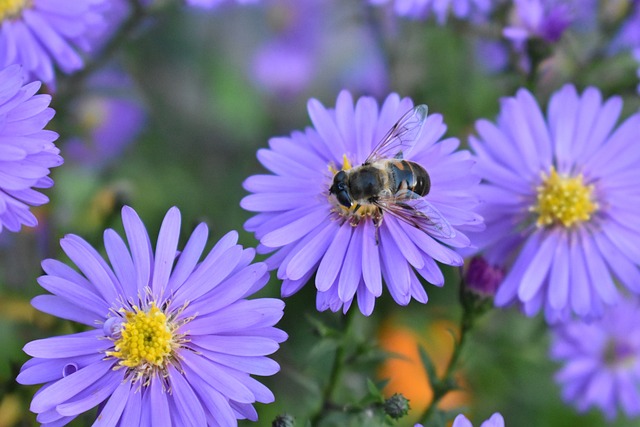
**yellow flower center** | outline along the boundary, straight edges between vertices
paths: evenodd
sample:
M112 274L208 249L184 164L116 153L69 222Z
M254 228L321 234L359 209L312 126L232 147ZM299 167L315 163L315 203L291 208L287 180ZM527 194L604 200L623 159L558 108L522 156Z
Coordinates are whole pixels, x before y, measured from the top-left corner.
M14 18L20 15L23 9L31 7L32 0L0 0L0 21Z
M543 183L537 189L537 203L530 210L538 214L537 225L541 227L549 226L558 224L568 228L589 220L594 212L598 209L598 205L593 196L594 186L585 184L582 174L572 177L560 175L552 165L549 175L542 173Z
M154 367L163 368L166 360L169 358L176 343L172 328L165 314L152 303L151 307L146 312L134 305L133 311L124 311L126 321L122 324L121 337L115 341L115 351L107 352L107 355L120 359L120 365L130 368L139 368L149 364Z

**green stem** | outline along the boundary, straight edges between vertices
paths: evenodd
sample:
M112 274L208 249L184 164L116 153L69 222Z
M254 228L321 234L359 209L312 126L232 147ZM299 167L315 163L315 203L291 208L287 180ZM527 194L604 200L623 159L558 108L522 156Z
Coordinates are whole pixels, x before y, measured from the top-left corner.
M443 376L439 383L439 387L432 385L434 395L432 401L419 418L420 422L424 425L431 418L442 398L448 393L455 388L453 375L457 367L457 364L463 349L467 334L472 328L477 313L472 309L463 304L463 312L460 321L460 336L458 341L454 347L453 353L448 363ZM463 294L462 296L464 286L461 281L460 288L460 296L462 302Z
M332 400L332 396L334 393L345 366L346 356L346 349L347 339L344 339L350 336L350 332L353 326L355 317L354 313L356 310L352 308L346 315L344 330L344 334L338 346L328 381L323 390L321 403L318 408L309 418L311 425L316 426L318 422L322 419L326 411L334 407Z

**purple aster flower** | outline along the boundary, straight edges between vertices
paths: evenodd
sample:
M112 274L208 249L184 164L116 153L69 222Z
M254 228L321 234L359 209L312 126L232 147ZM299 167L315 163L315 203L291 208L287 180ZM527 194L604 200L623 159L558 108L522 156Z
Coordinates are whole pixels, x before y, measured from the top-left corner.
M400 16L416 19L427 19L432 13L436 16L438 23L443 24L446 22L449 12L459 19L480 19L486 16L491 10L494 0L368 0L371 4L378 5L386 4L393 1L395 13Z
M464 278L464 282L467 289L476 294L485 297L493 297L504 277L504 270L499 267L491 265L482 256L474 256L468 264Z
M637 243L640 239L640 208L640 193L634 184L640 177L640 151L635 146L640 128L640 113L634 114L615 128L623 105L620 97L613 97L605 102L597 88L587 88L581 96L572 85L567 85L551 96L546 119L532 94L522 88L515 97L503 99L496 125L484 119L477 122L476 127L479 137L470 137L470 145L477 155L479 171L484 179L479 192L487 228L474 242L481 248L490 265L508 266L506 275L494 300L499 307L517 301L522 302L526 315L533 315L543 308L549 321L566 316L572 311L581 316L598 316L604 306L616 303L618 292L612 275L633 292L640 292L640 253Z
M327 11L322 9L327 3L322 0L279 0L271 3L268 12L270 27L270 33L267 41L260 46L254 55L251 71L251 77L259 87L269 92L283 96L296 95L307 87L316 76L315 72L318 67L319 50L326 21Z
M640 305L636 299L630 300L624 299L617 306L608 308L602 318L588 323L578 320L560 324L553 329L553 336L550 354L552 359L562 363L562 367L557 373L555 378L562 388L562 396L565 401L575 406L582 413L593 407L600 409L609 420L616 418L619 407L627 417L636 417L640 415L640 315Z
M54 88L55 84L54 66L66 73L71 73L83 68L83 59L78 51L89 51L91 46L89 39L92 32L103 25L101 13L105 0L75 0L71 2L62 0L16 0L4 3L0 8L0 67L16 63L22 65L28 74L30 80L40 80Z
M186 0L186 3L191 6L203 8L210 9L216 8L222 5L231 1L232 0ZM249 4L253 4L258 2L261 0L235 0L235 2L242 5Z
M64 149L68 160L74 160L91 167L102 167L117 158L132 141L138 136L144 125L146 115L143 105L135 96L133 84L126 74L112 70L94 75L91 80L89 89L84 91L74 102L71 108L71 120L77 133L66 141Z
M21 67L14 65L0 71L0 120L2 124L0 131L0 230L7 229L15 232L19 231L22 225L33 227L39 222L30 211L30 206L39 206L48 202L48 197L40 193L36 189L49 188L53 185L53 180L48 176L51 168L61 165L63 161L54 142L59 136L54 132L42 129L56 113L49 106L52 97L43 94L35 95L41 86L40 82L33 82L23 86L23 75Z
M619 32L612 42L611 51L616 52L628 49L630 50L634 59L640 64L640 2L635 1L633 7L632 14L623 24ZM637 74L640 79L640 68L637 69ZM640 85L638 85L638 90L640 93Z
M514 20L513 25L504 29L504 36L511 40L515 45L518 50L524 50L524 46L527 39L532 38L539 38L548 42L555 42L559 40L564 32L572 22L573 17L575 0L514 0Z
M482 423L480 427L504 427L505 425L503 417L500 413L494 413L490 418ZM473 427L472 423L462 414L459 414L453 421L452 427ZM422 424L415 424L415 427L423 427Z
M479 427L504 427L505 425L504 419L500 413L494 413L490 418L482 423ZM472 423L462 414L459 414L454 420L452 427L472 427Z
M334 6L341 0L275 0L268 3L267 10L269 29L265 42L258 47L248 68L250 72L249 76L261 90L271 95L286 97L299 96L311 87L347 87L358 92L375 93L386 93L387 81L387 69L380 50L375 43L373 34L366 28L356 23L336 27L335 21L351 21L349 9Z
M62 248L79 271L57 260L48 259L41 263L46 274L39 278L39 284L53 294L37 296L31 303L41 311L86 325L87 331L29 342L23 350L33 358L25 363L17 379L22 384L45 384L34 396L30 409L37 414L38 422L48 425L64 425L82 413L99 405L99 421L105 425L224 426L237 425L237 419L257 420L253 402L273 402L273 394L250 375L274 375L279 369L278 364L265 356L275 352L287 335L273 326L282 317L284 304L278 299L246 299L269 281L265 263L252 263L255 251L238 245L236 232L227 233L201 261L208 234L205 223L197 226L181 252L177 250L180 231L180 211L174 207L168 211L160 228L155 254L143 223L133 209L124 206L122 216L127 243L112 229L106 230L104 240L108 262L82 238L70 234L61 240Z
M258 150L258 159L273 174L252 176L244 182L245 189L253 193L241 200L241 207L259 213L245 224L246 229L253 232L260 241L259 252L276 252L267 262L283 282L281 295L289 296L296 292L315 275L315 284L318 291L316 305L319 310L347 311L356 295L361 313L368 315L373 311L375 298L381 295L383 277L391 295L398 304L407 305L412 297L426 304L427 295L415 272L434 285L443 286L444 278L436 262L452 265L462 265L462 257L449 247L465 247L470 244L463 231L482 229L482 219L472 211L477 201L470 190L479 182L471 170L474 163L467 151L456 151L460 143L454 137L439 141L446 129L439 114L426 116L426 106L413 108L412 100L393 94L388 96L380 109L373 98L363 97L355 104L349 92L343 90L338 97L335 109L327 109L313 98L307 105L314 128L269 140L270 148ZM429 194L405 202L398 195L402 208L378 195L370 200L378 200L378 206L371 203L344 205L345 194L329 193L335 176L353 172L354 166L363 164L376 145L403 115L422 125L421 132L405 121L395 129L402 135L393 141L414 146L402 153L405 159L428 171L431 185ZM421 218L398 219L418 212ZM392 190L388 190L386 199L393 198ZM426 222L426 230L416 228ZM394 154L401 149L396 144ZM381 203L388 213L382 213Z

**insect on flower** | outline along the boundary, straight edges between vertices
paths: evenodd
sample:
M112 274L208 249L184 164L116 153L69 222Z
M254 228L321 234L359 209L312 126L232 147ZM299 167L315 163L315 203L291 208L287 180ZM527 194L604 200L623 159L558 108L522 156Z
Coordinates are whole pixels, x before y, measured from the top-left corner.
M412 298L426 304L428 297L417 275L437 286L444 285L444 277L437 263L460 266L464 261L456 249L470 246L465 232L482 230L483 220L475 211L478 199L471 190L479 184L480 178L474 171L474 161L467 150L457 150L460 142L455 138L442 138L447 129L440 114L428 114L425 104L414 107L413 100L391 93L380 106L373 97L361 97L356 102L348 91L342 91L337 98L335 108L327 108L314 98L308 101L308 112L313 126L286 136L269 138L269 147L258 150L257 158L270 173L251 176L242 184L250 193L240 202L243 209L258 213L244 224L260 241L257 252L274 254L265 261L283 282L282 296L291 296L315 277L317 310L347 311L356 298L362 314L371 315L377 297L381 296L384 282L397 304L407 305Z
M427 116L428 109L427 105L418 105L403 115L391 128L369 155L361 166L352 167L345 156L342 170L335 172L329 193L335 196L338 203L335 211L347 217L350 223L355 226L366 216L371 217L375 226L376 242L378 242L378 230L382 222L384 213L391 215L435 237L446 239L455 237L455 231L443 217L424 197L429 193L431 186L430 176L424 167L413 161L403 159L403 153L412 149L420 134Z

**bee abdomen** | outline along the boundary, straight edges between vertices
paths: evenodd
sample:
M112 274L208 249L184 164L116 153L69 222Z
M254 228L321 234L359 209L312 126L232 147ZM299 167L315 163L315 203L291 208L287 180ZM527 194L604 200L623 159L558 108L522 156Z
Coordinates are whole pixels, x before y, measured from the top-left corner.
M406 189L407 189L421 196L428 194L430 189L430 178L427 172L422 166L417 163L406 160L399 160L391 163L390 168L391 168L395 183L395 192Z

